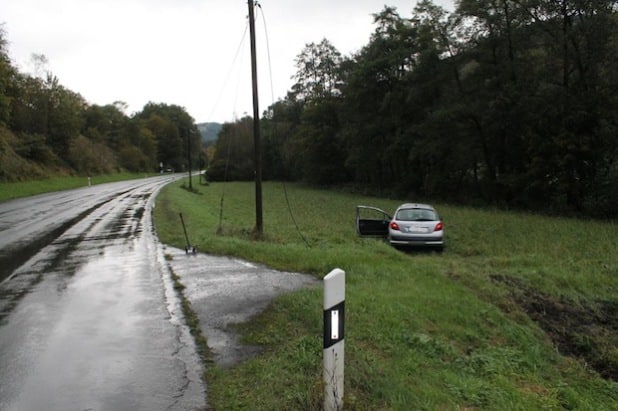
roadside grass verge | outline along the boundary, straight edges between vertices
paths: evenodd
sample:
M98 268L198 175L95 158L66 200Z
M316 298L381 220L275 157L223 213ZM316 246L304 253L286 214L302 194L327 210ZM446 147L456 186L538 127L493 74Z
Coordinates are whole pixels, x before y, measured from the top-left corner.
M191 243L203 252L236 256L284 270L309 273L321 278L337 266L346 271L346 331L345 408L351 410L551 409L618 410L618 349L618 254L618 228L615 223L559 218L435 204L445 219L448 246L442 254L418 251L400 252L380 240L358 239L354 226L354 206L361 203L393 211L404 199L388 200L288 185L286 198L282 183L267 183L263 185L265 238L256 241L252 232L255 224L254 188L252 183L213 183L192 193L182 189L182 181L167 186L156 199L155 222L161 241L183 249L185 241L178 214L182 211ZM236 325L247 342L264 346L264 354L228 370L211 364L207 367L208 399L211 409L321 409L322 297L320 290L304 290L277 298L266 311L248 323Z
M73 176L65 177L51 177L46 179L7 183L0 183L0 201L16 198L57 191L84 187L88 185L88 177L80 176ZM139 178L143 178L146 174L142 173L128 173L125 172L91 177L91 185ZM151 173L150 176L155 175Z

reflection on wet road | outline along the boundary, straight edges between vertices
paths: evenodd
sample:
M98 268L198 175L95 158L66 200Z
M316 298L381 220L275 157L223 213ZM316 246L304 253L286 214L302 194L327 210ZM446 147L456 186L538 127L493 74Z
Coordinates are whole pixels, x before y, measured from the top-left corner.
M205 391L201 378L201 366L191 337L184 323L161 247L154 234L151 221L152 195L170 179L158 177L127 183L105 185L0 204L0 308L0 410L192 410L205 408Z

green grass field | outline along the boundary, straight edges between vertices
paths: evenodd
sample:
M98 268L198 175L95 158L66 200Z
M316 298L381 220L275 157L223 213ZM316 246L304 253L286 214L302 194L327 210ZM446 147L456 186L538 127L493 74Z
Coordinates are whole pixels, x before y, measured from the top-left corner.
M351 410L530 410L543 409L618 410L618 385L615 381L618 365L618 228L615 223L549 217L435 204L445 220L448 245L443 253L398 251L379 240L357 238L354 226L355 204L373 205L391 212L402 200L388 200L287 185L290 214L282 183L264 184L264 239L257 241L252 234L255 223L254 189L251 183L219 183L199 187L197 194L181 189L182 181L166 187L156 200L155 219L161 241L183 248L184 238L178 215L182 211L191 241L202 252L233 255L281 269L309 273L321 278L336 267L346 270L346 321L345 408ZM209 404L216 410L243 409L320 409L322 400L321 375L322 347L322 290L304 290L277 299L268 310L249 323L237 325L247 342L265 346L263 355L226 371L209 363L206 372Z

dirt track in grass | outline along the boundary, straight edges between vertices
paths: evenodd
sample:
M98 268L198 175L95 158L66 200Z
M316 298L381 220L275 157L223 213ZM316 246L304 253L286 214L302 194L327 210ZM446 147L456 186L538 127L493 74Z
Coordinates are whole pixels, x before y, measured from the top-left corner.
M513 300L520 308L546 332L561 354L577 358L584 361L604 378L618 381L618 309L618 301L588 300L571 300L564 297L558 297L545 294L533 288L520 279L502 275L492 275L491 280L508 286Z

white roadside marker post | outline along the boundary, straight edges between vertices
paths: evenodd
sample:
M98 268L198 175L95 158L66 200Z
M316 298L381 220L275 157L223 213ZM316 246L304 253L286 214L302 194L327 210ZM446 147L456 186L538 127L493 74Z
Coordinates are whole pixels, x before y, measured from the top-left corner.
M344 387L344 331L345 309L345 272L340 269L335 269L324 277L324 334L323 343L324 367L323 371L324 389L324 411L338 411L343 409Z

